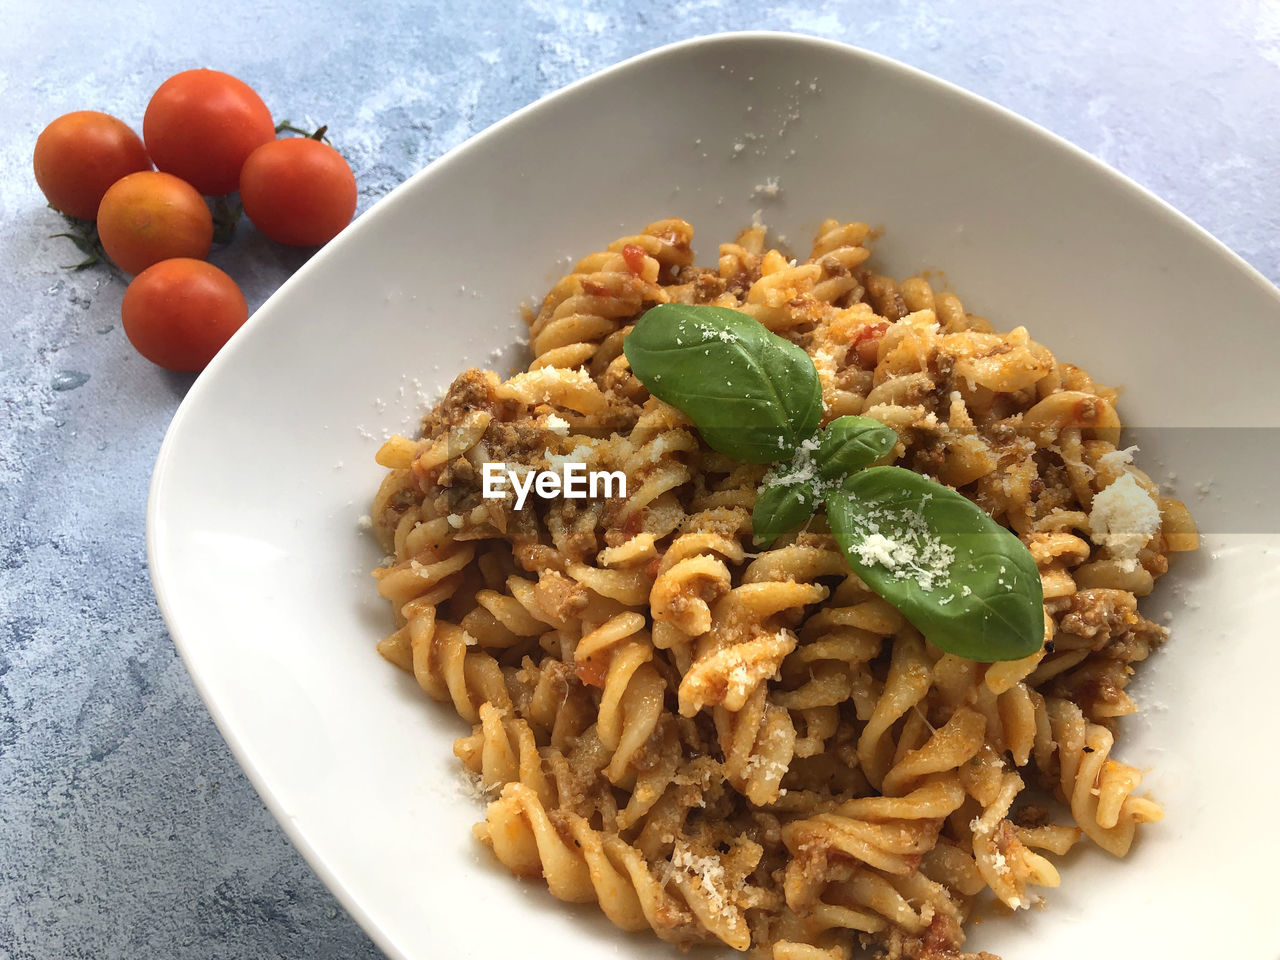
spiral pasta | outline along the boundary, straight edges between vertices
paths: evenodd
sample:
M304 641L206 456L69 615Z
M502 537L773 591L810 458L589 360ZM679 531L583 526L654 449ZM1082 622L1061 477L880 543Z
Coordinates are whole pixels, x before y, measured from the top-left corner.
M419 438L391 437L377 454L387 473L371 507L374 530L389 558L374 574L396 622L377 649L466 722L454 752L489 802L476 834L516 876L542 878L558 899L596 904L616 925L685 946L708 941L782 960L847 960L864 944L901 960L980 958L964 951L966 917L984 896L1017 910L1062 881L1054 860L1083 840L1123 857L1144 825L1164 816L1156 800L1141 793L1141 771L1115 758L1120 718L1138 709L1126 689L1136 668L1168 635L1138 609L1174 553L1196 548L1195 525L1184 505L1162 494L1121 447L1117 395L1033 340L1023 326L1004 334L919 276L899 282L870 270L867 225L825 220L805 261L768 248L760 226L721 246L715 269L693 267L689 224L670 218L584 258L551 290L530 322L533 363L505 381L490 371L466 370L424 420ZM669 302L737 308L808 351L818 372L826 421L855 412L894 427L900 443L884 458L952 485L1023 539L1042 576L1045 627L1042 648L1018 662L978 663L938 650L852 572L820 515L764 550L752 539L751 512L766 469L709 450L682 412L650 396L630 371L621 344L648 307ZM579 499L483 497L483 466L498 462L518 476L569 462L626 476L626 487Z

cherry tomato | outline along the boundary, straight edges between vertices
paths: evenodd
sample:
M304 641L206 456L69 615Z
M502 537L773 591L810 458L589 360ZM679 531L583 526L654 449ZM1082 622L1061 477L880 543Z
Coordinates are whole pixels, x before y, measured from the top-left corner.
M96 111L76 111L57 118L45 128L36 141L33 160L35 179L52 207L71 216L91 220L95 218L101 198L112 184L131 173L150 169L151 165L142 141L132 129L115 117Z
M176 371L197 371L203 369L248 317L247 304L238 286L225 272L202 260L176 258L162 261L145 270L134 279L124 294L121 309L124 330L130 341L142 356L159 366Z
M138 274L154 263L174 257L204 258L209 252L213 234L212 218L204 199L191 185L170 174L156 171L143 171L121 179L105 193L98 211L98 232L104 249L113 262L129 273Z
M298 246L316 246L328 242L350 222L357 204L356 183L349 164L334 148L320 141L307 138L292 138L272 141L257 148L244 164L240 180L241 199L245 213L260 231L277 242Z
M151 98L144 115L143 130L147 148L158 169L183 178L205 195L223 195L236 190L243 162L255 148L275 138L274 124L269 110L255 91L237 78L215 70L195 69L177 74L165 81Z

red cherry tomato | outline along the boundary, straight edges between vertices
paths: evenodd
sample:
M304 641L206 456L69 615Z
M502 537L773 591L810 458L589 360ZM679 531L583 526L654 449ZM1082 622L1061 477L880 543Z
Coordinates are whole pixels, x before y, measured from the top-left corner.
M158 263L139 274L125 291L121 308L124 331L138 352L155 364L176 371L197 371L203 369L248 317L247 304L238 286L225 272L202 260L175 258Z
M151 165L142 141L132 129L115 117L96 111L76 111L57 118L45 128L36 141L33 162L36 181L49 202L55 209L74 217L91 220L95 218L103 195L112 184L131 173L150 169Z
M198 69L181 72L165 81L151 98L144 115L143 128L147 148L157 168L186 180L205 195L223 195L236 190L242 166L252 150L276 137L271 113L253 88L233 76L214 70Z
M209 252L213 234L212 218L204 199L191 185L170 174L156 171L144 171L126 177L114 184L104 195L98 211L98 232L104 249L113 262L129 273L138 274L157 262L174 257L204 258Z
M257 148L244 164L240 179L240 191L244 212L261 232L277 242L298 246L316 246L328 242L350 222L357 204L357 188L350 166L334 148L320 141L306 138L292 138L272 141Z

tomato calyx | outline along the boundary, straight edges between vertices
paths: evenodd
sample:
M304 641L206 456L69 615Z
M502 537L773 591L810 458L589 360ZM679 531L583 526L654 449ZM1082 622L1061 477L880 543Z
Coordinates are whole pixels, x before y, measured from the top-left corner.
M243 215L243 206L238 198L233 201L226 195L207 199L213 221L214 228L213 243L222 246L229 244L234 237L239 223Z
M332 145L326 134L328 129L327 124L322 125L312 132L296 126L286 119L279 122L275 128L276 134L291 133L299 135L305 138L320 141Z
M67 238L86 258L77 263L60 265L62 269L77 271L102 263L115 270L115 266L108 258L99 237L96 222L73 217L67 214L59 212L68 226L68 230L50 235L49 238Z

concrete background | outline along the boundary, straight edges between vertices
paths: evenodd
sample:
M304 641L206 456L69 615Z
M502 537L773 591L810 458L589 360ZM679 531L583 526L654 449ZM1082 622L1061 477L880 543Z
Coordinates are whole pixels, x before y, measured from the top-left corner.
M1061 14L1045 3L801 3L767 0L746 14L725 0L480 3L287 3L271 0L172 3L0 0L0 565L0 958L375 958L379 954L293 850L237 767L196 694L155 607L144 559L144 508L151 467L166 426L192 379L154 368L132 351L119 326L122 279L104 268L71 273L60 266L78 259L34 184L29 158L43 125L71 109L105 109L139 128L149 94L170 74L196 65L223 69L252 83L280 118L327 124L356 171L362 209L447 149L544 93L626 57L677 38L741 28L794 30L842 40L898 58L1007 106L1066 137L1148 187L1200 222L1274 281L1280 277L1280 197L1275 178L1280 136L1280 8L1263 2L1078 2ZM211 258L234 275L255 308L306 256L272 246L244 225L234 244Z

